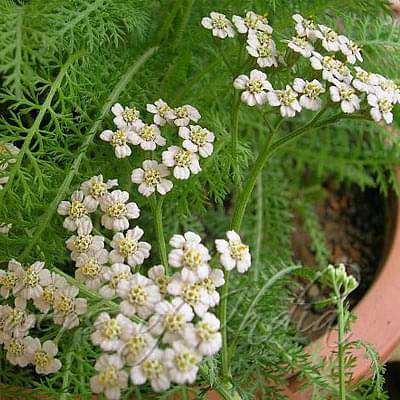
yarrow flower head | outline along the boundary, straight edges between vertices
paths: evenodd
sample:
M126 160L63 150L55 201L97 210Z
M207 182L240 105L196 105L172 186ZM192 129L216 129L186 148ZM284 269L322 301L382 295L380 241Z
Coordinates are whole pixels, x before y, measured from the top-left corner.
M272 106L279 106L282 117L295 117L296 112L300 112L302 108L298 100L298 93L292 89L291 85L287 85L285 90L278 90L270 91L267 95L268 103Z
M5 340L4 344L4 348L6 351L6 359L13 365L21 367L25 367L32 362L32 355L31 348L32 338L31 336L21 337L11 337L11 336Z
M323 79L333 83L338 80L349 84L351 82L352 78L351 72L347 66L339 60L338 60L333 56L324 56L314 51L310 61L312 68L316 70L322 70L322 75Z
M303 17L299 14L294 14L292 17L296 23L295 27L297 34L301 37L306 37L309 39L313 40L319 37L320 37L320 33L318 29L317 24L311 19L307 19Z
M201 157L207 158L212 154L213 150L213 143L215 139L214 133L209 131L209 130L198 125L189 125L189 127L179 127L179 136L184 139L182 146L186 149L194 153L199 153Z
M120 129L129 128L135 127L140 120L140 114L138 110L134 107L123 107L121 104L117 103L110 109L115 116L113 121L116 126Z
M249 77L245 75L241 75L235 79L234 84L235 89L244 90L241 96L242 101L250 106L259 105L263 105L267 100L267 91L273 90L272 86L268 80L266 74L258 70L254 69L250 73Z
M227 19L225 15L217 12L211 12L209 17L202 17L201 23L204 28L212 30L213 36L223 39L229 37L231 38L235 36L235 32L232 23Z
M109 180L106 182L103 181L103 175L99 175L91 178L89 180L82 183L80 189L85 195L85 199L91 210L92 209L97 209L98 206L101 200L108 192L108 190L118 185L118 179Z
M137 168L132 171L131 178L132 182L138 184L138 191L144 196L148 197L156 191L160 194L164 195L170 191L173 187L173 183L169 180L164 178L169 177L170 172L166 165L159 163L154 160L145 160L142 164L142 168Z
M168 111L167 111L165 115L168 120L173 121L174 124L179 127L181 126L185 126L189 125L190 121L197 122L201 117L199 111L194 107L190 105L184 105Z
M132 128L122 127L115 131L109 130L105 130L100 134L100 138L105 141L110 143L114 147L115 156L120 159L123 158L128 157L133 153L129 145L130 144L134 144L133 142L134 138L134 134Z
M335 86L332 86L329 88L331 96L332 101L336 102L340 102L341 108L344 113L352 113L360 109L360 98L356 94L356 90L347 84L342 82L336 82Z
M340 35L338 39L339 40L340 48L341 52L346 56L347 60L347 62L351 64L355 64L357 61L362 62L363 62L363 58L361 52L361 48L354 42L349 39L345 36L344 35Z
M314 50L314 48L312 45L305 37L301 36L296 36L298 37L293 37L288 43L288 47L292 49L294 51L301 54L302 56L307 58L311 57Z
M268 40L260 41L257 34L250 34L247 41L248 45L247 44L246 48L249 54L253 57L257 58L257 64L262 68L274 66L278 66L277 56L277 52L275 43L272 39Z
M21 288L21 278L25 273L21 264L14 259L9 261L7 271L3 270L0 270L0 296L6 299L9 297L10 293L16 294Z
M143 150L151 151L155 150L157 146L164 146L166 143L166 139L162 136L159 127L154 124L147 125L140 121L135 127L133 132L132 140L132 144L136 145L140 145Z
M116 263L104 271L103 277L107 284L103 286L99 289L99 294L106 299L110 299L116 295L117 288L119 283L125 280L128 281L133 278L132 277L131 269L129 265L118 263Z
M321 107L322 103L320 97L321 94L325 93L325 89L321 83L315 79L310 82L304 80L300 78L295 78L293 85L293 89L301 95L299 100L300 104L303 108L308 109L314 111L318 111Z
M259 15L252 11L248 11L243 19L241 16L233 15L232 20L237 29L240 34L248 33L248 34L259 31L266 32L270 35L273 31L272 27L268 23L268 21L266 17Z
M367 95L368 104L372 107L370 111L371 116L377 123L383 119L387 124L391 124L393 121L393 117L392 110L394 105L392 95L385 93L381 93L377 95L372 93Z
M366 71L360 67L356 66L354 68L356 72L355 76L351 83L352 83L353 87L357 89L358 91L367 93L374 93L376 87L379 83L379 77L375 74Z
M149 269L147 274L149 278L153 280L154 282L158 287L161 294L164 295L167 293L167 287L170 280L170 279L165 273L165 269L163 265L156 265Z
M75 276L78 281L84 282L87 287L91 289L98 289L101 285L103 281L103 275L106 269L106 264L108 260L109 255L107 249L100 249L98 250L93 250L82 254L77 258L76 263L77 268L75 272Z
M336 52L340 50L340 45L341 43L339 39L339 36L335 31L328 27L324 25L319 25L318 24L320 32L317 31L318 38L323 40L322 41L322 46L328 51L332 52Z
M177 146L170 146L167 151L162 152L162 159L164 164L168 167L173 167L173 174L176 179L183 180L190 178L190 173L194 174L198 174L201 170L197 154L190 151Z
M28 346L29 346L29 352L31 355L31 363L35 366L35 370L38 374L42 374L46 375L51 374L56 372L60 369L62 365L60 361L54 357L58 354L58 348L56 344L51 340L47 340L42 345L38 338L30 338Z
M167 113L171 113L172 109L170 108L166 102L161 99L159 99L153 104L147 104L146 108L148 112L154 114L154 123L157 125L162 126L166 124L168 122L170 122L167 116Z

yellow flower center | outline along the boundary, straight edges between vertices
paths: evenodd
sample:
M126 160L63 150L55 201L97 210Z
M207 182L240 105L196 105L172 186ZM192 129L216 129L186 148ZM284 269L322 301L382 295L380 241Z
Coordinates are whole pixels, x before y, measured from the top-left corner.
M259 31L256 33L258 41L262 44L269 43L270 43L271 39L272 39L272 35L266 32Z
M42 351L38 351L35 353L34 360L35 365L39 367L40 368L45 368L49 365L50 361L50 357L46 352Z
M208 293L210 293L214 292L215 288L215 286L214 281L210 278L208 277L204 279L200 282L200 285L206 289Z
M167 277L164 275L159 275L155 280L155 281L158 286L161 293L164 294L167 292L167 288L169 281L168 277Z
M211 328L209 324L203 321L202 321L197 324L197 332L201 339L205 341L207 341L211 339L215 333L215 331Z
M160 361L153 359L146 359L143 364L143 370L145 374L148 378L161 376L159 375L163 374L164 368Z
M176 165L180 167L185 167L189 166L191 162L192 156L191 152L188 151L183 149L179 149L177 153L175 154L174 159Z
M111 366L106 369L103 370L99 373L98 378L100 384L106 387L112 387L117 385L118 381L117 375L117 371L113 366L112 368Z
M18 280L17 276L14 272L10 271L8 271L5 276L0 277L0 285L5 287L8 289L13 289L16 284Z
M122 112L121 115L125 122L132 122L136 121L139 117L139 112L136 108L132 107L134 108L126 108L125 111Z
M146 184L150 186L154 186L160 183L161 181L161 175L158 169L154 168L152 168L144 171L144 180Z
M82 274L91 279L98 277L101 271L101 267L95 258L94 259L93 257L89 259L87 263L82 266L81 269Z
M244 22L247 27L251 29L255 29L257 25L259 19L252 16L247 16L244 18Z
M115 319L111 319L105 322L104 322L103 326L101 330L102 335L108 339L113 339L118 338L121 332L121 328L118 323Z
M360 80L360 81L364 83L368 83L370 81L372 74L368 72L363 70L359 70L356 74L356 78Z
M94 182L91 184L90 191L90 195L96 199L100 198L106 194L107 192L107 187L106 183L102 182Z
M61 294L60 298L56 301L54 305L54 309L58 312L64 315L65 315L69 314L73 312L75 307L74 304L74 299L70 297L63 294Z
M156 137L156 132L154 128L152 126L148 125L144 125L140 132L140 135L143 140L148 141L153 141Z
M82 202L77 200L73 200L69 209L69 216L73 219L81 218L83 216L87 214L87 211L85 206Z
M110 143L114 146L122 146L126 144L127 135L125 130L120 129L113 133Z
M183 327L185 323L185 320L183 314L174 312L175 313L170 313L166 315L165 320L165 329L171 332L176 332L180 331Z
M190 247L184 251L184 253L182 257L182 262L183 266L188 268L190 269L194 269L198 267L201 262L202 258L201 254L197 249L193 248Z
M260 57L271 57L273 54L273 49L271 43L272 42L264 42L266 43L261 43L257 48L258 52Z
M115 218L119 218L125 215L127 211L127 209L125 203L117 201L110 205L107 209L107 214L111 217Z
M354 94L355 92L355 90L349 87L343 87L339 89L340 95L340 97L344 100L349 101Z
M295 102L297 97L295 92L291 89L290 88L283 91L279 92L278 93L278 97L282 105L287 106L289 106Z
M326 40L329 41L333 42L337 40L338 36L337 33L330 29L328 29L325 33L324 35Z
M225 29L228 27L228 23L225 17L221 16L217 16L213 18L212 23L214 28L221 29Z
M122 238L118 243L118 248L120 253L125 257L127 257L136 253L138 249L138 242L132 239L128 238Z
M321 61L323 68L327 70L332 70L336 68L338 64L338 60L337 60L332 56L324 56Z
M164 104L158 107L158 112L161 117L164 117L167 112L171 110L171 109L168 105Z
M191 285L188 285L183 291L183 297L186 303L190 304L192 307L200 302L200 299L199 286L195 284Z
M390 101L386 99L381 99L383 100L379 100L378 103L379 108L383 113L387 113L392 111L393 105Z
M189 113L186 107L184 106L180 107L178 107L175 111L178 118L187 118L189 115Z
M231 257L235 259L236 260L242 260L242 259L247 251L248 251L248 246L240 242L230 242L230 251Z
M19 357L24 353L25 347L23 343L18 339L16 338L11 338L8 347L8 351L14 355L14 356Z
M12 309L12 310L8 317L8 321L11 326L16 326L22 324L25 318L25 312L21 310L14 308L16 309Z
M124 272L117 274L112 277L109 284L111 288L116 289L120 281L125 279L125 280L129 279L130 274L127 272Z
M92 242L92 237L89 233L89 235L83 235L76 237L76 238L73 242L73 246L74 250L80 253L84 252L88 250Z
M52 286L48 286L43 289L42 297L44 301L50 304L52 304L54 300L54 296L56 291L56 288L55 287L51 285Z
M144 305L146 302L148 296L144 289L142 285L138 285L131 288L130 288L128 296L128 301L133 304Z
M27 287L32 288L37 286L39 282L39 273L32 269L34 268L30 267L26 270L26 272L23 282L25 287Z
M308 43L307 38L298 36L294 38L293 41L295 45L303 49L305 49L307 47Z
M204 145L207 141L208 132L204 129L200 127L191 127L190 130L190 138L193 143L200 147Z
M304 28L309 29L315 29L316 27L315 22L311 19L304 19L302 22Z
M198 361L196 357L195 357L190 353L186 351L176 355L174 358L174 360L179 370L185 372L190 370L193 366L197 364Z
M132 337L127 341L126 345L130 354L135 355L139 355L145 346L146 345L146 341L142 335L137 335Z
M320 95L322 92L322 88L319 86L311 82L307 82L304 89L304 93L307 94L305 95L311 99L317 99Z
M247 86L247 90L251 93L261 93L263 90L263 83L261 80L257 79L250 79L247 83L246 88Z

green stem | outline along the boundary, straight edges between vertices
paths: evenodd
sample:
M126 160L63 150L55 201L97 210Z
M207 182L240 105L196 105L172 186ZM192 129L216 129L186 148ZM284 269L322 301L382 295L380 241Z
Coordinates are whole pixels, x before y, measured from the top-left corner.
M161 262L165 269L167 275L169 275L169 270L167 253L163 227L162 217L162 213L163 197L159 197L157 200L156 194L153 194L151 200L152 209L154 218L154 223L159 249Z
M344 309L344 298L340 297L337 304L338 320L338 353L339 375L339 396L340 400L346 400L345 372L345 361L344 340L345 332Z
M227 302L229 290L229 284L230 272L225 270L224 273L225 284L222 286L220 304L219 314L219 318L221 322L222 346L221 354L222 372L222 378L225 383L230 381L231 376L230 369L229 356L229 352L227 336Z
M239 133L239 110L241 101L239 92L235 89L233 100L232 124L232 129L231 146L234 178L235 186L239 187L240 182L240 177L238 169L238 145L239 137L238 139Z

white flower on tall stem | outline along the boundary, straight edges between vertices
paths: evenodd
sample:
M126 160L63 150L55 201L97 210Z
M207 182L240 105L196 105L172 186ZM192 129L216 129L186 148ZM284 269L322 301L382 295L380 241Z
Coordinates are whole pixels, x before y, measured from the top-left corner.
M164 351L156 347L146 358L141 364L132 367L130 373L131 381L136 385L141 385L148 381L150 382L152 389L156 392L161 392L166 390L170 387L170 383L169 372L165 365L164 355Z
M329 88L332 101L336 102L340 102L341 109L345 113L353 113L360 109L360 98L356 94L355 89L351 86L345 83L341 82L336 82L335 85Z
M202 287L206 290L207 298L206 302L210 307L214 307L219 304L220 296L216 288L223 286L225 282L224 278L224 274L222 270L218 268L214 269L210 267L209 268L208 276L198 282L198 285Z
M224 14L216 12L211 12L209 17L202 17L201 24L204 28L212 30L213 36L223 39L227 37L231 38L235 36L235 32L232 23L228 20Z
M370 106L372 107L370 111L371 116L376 122L380 122L383 118L387 124L391 124L393 121L393 116L392 112L393 106L392 97L388 94L383 92L378 95L372 93L367 96L367 100Z
M314 79L311 83L300 78L295 78L293 85L294 90L300 94L301 94L299 101L301 106L306 109L314 111L318 111L321 107L322 103L320 97L321 94L325 93L325 89L319 81Z
M322 46L328 51L332 52L336 52L340 50L340 44L339 36L335 31L328 27L324 25L318 24L319 28L322 35L317 34L322 41Z
M199 322L194 325L191 323L187 324L182 335L184 339L190 346L194 346L199 353L204 356L211 356L217 353L220 349L222 345L222 337L219 331L220 327L220 321L214 314L206 313Z
M157 343L156 339L149 333L148 326L143 324L139 324L131 322L129 328L121 331L121 346L119 350L119 353L128 365L132 366L141 364L155 350Z
M280 106L280 112L283 117L295 117L296 112L300 112L302 108L298 100L298 94L292 89L290 85L287 85L285 90L276 90L268 92L267 95L268 103L272 106Z
M199 111L194 107L190 105L184 105L171 110L167 111L165 115L168 120L173 122L176 126L180 127L181 126L185 126L189 125L190 121L197 122L201 117Z
M30 338L28 343L30 356L31 356L31 362L35 367L36 373L46 375L51 374L57 372L61 368L62 364L59 360L55 358L58 352L58 348L56 344L51 340L47 340L42 345L38 338Z
M105 265L108 261L109 255L107 249L100 249L98 250L93 250L82 254L77 258L76 263L75 277L79 282L84 282L87 287L91 289L98 289L101 285L103 281L103 276L105 269Z
M301 54L302 56L307 58L311 57L314 50L314 48L310 42L308 42L306 38L302 36L297 36L292 38L293 39L288 42L288 47L292 49L294 51Z
M117 291L118 296L122 298L123 300L120 305L120 309L123 314L129 317L136 315L142 318L146 319L153 313L155 305L160 302L161 298L158 287L152 280L138 273L135 273L130 281L122 281L118 284Z
M11 337L20 338L26 336L31 328L35 325L36 319L35 315L28 313L25 309L23 305L19 305L17 299L15 302L15 307L11 307L7 305L0 307L1 334L0 338L0 342L4 342L6 340Z
M133 144L133 133L132 128L127 128L123 127L115 131L109 130L105 130L100 134L100 138L105 141L110 143L114 147L115 156L120 159L122 158L129 157L132 153L132 151L128 144L130 143Z
M104 351L110 352L114 351L115 352L120 350L122 344L121 337L122 332L132 329L132 322L122 314L118 314L115 318L111 318L108 313L102 311L98 316L94 323L94 331L90 337L93 344L100 347Z
M134 107L123 107L121 104L117 103L112 106L111 110L115 117L113 120L114 124L120 129L134 127L139 120L140 122L140 114L138 110Z
M102 225L107 229L117 231L123 231L129 229L129 220L138 218L140 214L140 211L136 203L132 202L127 203L129 199L129 192L119 190L115 190L104 197L100 205L101 209L104 213L101 218Z
M144 150L150 151L154 151L157 146L163 146L166 144L166 140L161 134L159 127L155 124L146 124L141 121L133 128L132 144L141 146L140 147Z
M14 259L13 259L8 262L8 267L7 271L3 270L0 270L0 296L7 299L11 291L15 296L20 289L20 284L17 289L17 284L20 278L24 274L24 270L21 264Z
M314 51L313 55L310 59L311 65L313 69L318 70L322 70L322 75L323 79L333 83L336 80L344 81L346 83L350 83L352 79L351 72L347 66L339 60L338 60L333 56L324 56Z
M168 286L168 293L174 296L179 297L187 304L191 306L197 315L201 317L207 312L210 306L208 303L208 294L205 288L199 284L198 279L190 275L182 276L182 274L177 273L173 275L173 276Z
M268 21L266 17L259 15L252 11L248 11L243 19L241 16L233 15L232 20L237 29L239 33L250 33L258 31L266 32L270 34L274 31L268 23Z
M71 251L71 259L74 261L82 254L92 251L96 251L104 248L104 237L99 235L93 235L91 234L93 227L92 222L86 220L79 224L77 231L77 235L73 235L66 241L66 245L67 249Z
M173 174L176 179L184 180L190 178L190 173L194 174L198 174L201 170L197 154L179 147L177 146L170 146L167 151L162 152L162 159L164 164L168 167L173 167Z
M169 253L168 260L170 265L175 268L182 268L182 274L184 277L189 276L193 279L197 278L204 279L208 273L208 262L211 258L208 250L201 242L201 237L193 232L188 231L183 235L174 234L169 243L174 249Z
M59 205L57 210L59 214L66 217L63 224L64 228L70 231L75 231L79 226L81 224L85 222L92 223L88 215L88 214L94 212L96 208L90 200L86 199L84 193L81 191L74 191L71 196L71 201L62 201Z
M47 286L51 281L51 276L50 271L44 268L44 262L37 261L25 270L23 269L18 269L17 273L18 281L14 288L17 297L21 299L22 302L26 303L26 300L33 299L37 298L41 296L43 292L43 286Z
M21 367L25 367L31 363L31 356L30 347L32 338L29 336L18 338L14 337L10 337L5 341L4 346L6 353L6 359L13 365Z
M251 264L251 256L248 245L243 244L240 237L235 231L231 230L226 233L227 239L229 240L219 239L215 240L215 242L218 253L220 253L220 261L224 268L228 271L232 270L236 267L239 273L244 273L250 268Z
M321 33L320 33L316 24L312 19L306 19L299 14L294 14L292 17L296 23L295 28L298 35L302 37L306 37L309 39L313 40L321 36Z
M163 265L156 265L149 269L147 273L148 277L154 281L154 282L158 287L161 295L165 295L167 292L168 282L169 284L170 279L165 273L165 269Z
M233 84L235 89L244 90L241 96L242 101L250 106L259 105L263 105L267 100L267 91L273 90L271 83L267 79L267 75L261 71L255 69L250 72L249 77L245 75L241 75L236 78Z
M278 65L277 58L277 52L275 44L273 40L265 41L261 42L258 38L256 34L250 34L247 41L248 45L246 47L247 51L252 57L257 58L257 64L262 68L264 68Z
M118 232L114 235L111 245L114 249L110 253L110 261L113 263L124 263L125 261L132 267L143 264L144 260L150 256L151 245L148 243L139 241L145 232L139 227L137 226L133 229L128 230L125 234Z
M147 104L146 108L148 112L154 114L153 121L154 119L154 123L160 126L164 126L169 120L166 114L172 111L171 107L169 107L167 103L161 99L159 99L153 104Z
M164 164L159 163L154 160L145 160L142 164L142 168L138 168L133 170L131 176L132 182L139 185L138 190L141 194L147 197L154 193L156 191L162 195L164 195L172 189L173 184L170 180L164 179L171 174L169 170Z
M79 288L67 284L67 285L57 290L54 295L54 303L53 301L54 314L53 318L55 323L61 325L66 329L71 329L79 325L79 316L85 314L87 310L87 300L83 298L76 298L79 292Z
M98 374L90 378L90 386L93 393L97 394L104 393L107 400L119 400L121 393L121 389L126 389L128 385L128 374L123 370L124 364L121 358L116 354L103 354L96 360L95 368Z
M88 203L91 209L97 209L98 205L101 200L108 192L108 190L118 185L118 179L107 180L107 182L103 182L103 178L102 174L97 176L94 176L88 180L82 183L80 189L85 195L85 199Z
M182 146L186 149L194 153L199 153L201 157L205 158L211 155L213 151L213 144L215 137L214 133L209 131L209 130L198 125L189 125L189 127L179 127L179 136L184 139Z
M362 62L363 62L363 58L361 52L361 48L354 42L349 39L345 36L344 35L340 35L338 39L340 44L340 49L342 53L346 56L347 60L347 62L351 64L355 64L357 61Z
M155 305L155 313L149 320L148 326L152 334L157 335L163 335L162 339L164 343L172 343L180 338L186 323L192 321L194 317L194 314L192 308L180 298L175 298L170 301L164 300Z
M106 269L103 275L103 279L108 283L99 289L99 294L103 297L107 299L111 299L112 297L116 296L116 291L119 283L123 281L129 281L133 277L130 266L125 264L117 263Z
M55 295L58 289L67 286L67 282L65 278L53 272L51 272L50 280L48 284L43 287L43 291L41 295L37 298L33 299L33 302L36 308L40 310L42 313L47 314L53 306Z
M166 366L168 367L170 377L172 381L178 384L192 384L196 380L198 369L198 365L201 361L202 357L197 351L180 341L172 342L172 348L167 348L165 351Z

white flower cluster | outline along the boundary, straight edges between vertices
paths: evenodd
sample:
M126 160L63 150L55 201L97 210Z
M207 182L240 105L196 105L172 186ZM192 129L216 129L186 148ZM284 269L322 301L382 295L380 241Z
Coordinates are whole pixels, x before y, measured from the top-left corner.
M36 262L25 270L20 263L12 259L8 264L8 270L0 270L0 297L5 300L12 296L14 297L14 306L8 305L0 305L0 344L4 345L7 360L14 365L25 367L30 364L35 366L36 372L40 374L49 374L58 371L61 367L61 362L55 358L58 351L57 345L49 339L42 344L39 338L35 338L29 335L30 329L34 328L37 321L36 315L29 312L27 308L28 301L32 301L34 307L40 311L37 315L47 314L52 309L54 323L62 325L64 329L71 329L79 325L79 315L85 314L87 307L86 299L76 297L79 291L76 287L69 285L63 277L44 268L44 262Z
M124 107L117 103L112 107L112 111L115 116L116 131L106 130L101 133L100 137L111 144L114 148L116 157L123 158L131 155L132 151L129 145L138 145L142 150L155 151L158 146L162 147L166 145L167 141L161 134L161 128L167 124L178 127L178 136L183 140L181 146L174 145L169 146L167 150L162 152L162 164L153 159L145 160L142 164L142 168L133 169L131 177L132 182L138 184L138 192L147 197L157 192L163 196L172 189L173 183L167 178L170 174L170 168L172 168L174 177L180 180L188 179L191 173L198 174L201 170L198 156L206 158L212 154L215 135L207 129L195 124L200 120L201 116L197 109L190 105L184 105L174 109L161 99L152 104L147 104L147 111L153 115L153 123L146 123L141 120L139 111L135 108Z
M370 115L377 122L383 120L389 125L393 120L392 110L395 105L400 103L400 87L393 81L381 75L365 71L354 64L363 62L361 48L346 36L338 34L333 29L305 18L296 13L293 17L295 24L296 36L286 42L289 48L303 57L308 59L313 69L321 71L323 80L327 82L331 101L340 105L342 112L347 114L356 112L361 109L361 102L365 99L370 107ZM235 89L243 90L241 97L242 101L251 106L268 104L273 107L280 107L280 112L283 117L293 117L304 108L313 111L318 111L322 106L321 95L327 91L323 84L317 80L308 81L301 78L296 78L293 83L286 85L285 89L275 90L264 72L255 69L250 72L249 76L241 75L235 79L234 84ZM244 18L234 16L233 21L238 31L248 35L247 46L248 53L252 56L257 58L258 65L262 68L266 67L277 66L277 53L275 44L271 38L272 30L265 18L249 11ZM202 23L205 28L212 29L215 36L222 37L218 33L222 25L218 21L225 21L225 26L231 26L227 18L223 14L212 13L211 18L203 18ZM321 54L314 49L316 44L326 50L327 54ZM340 57L336 58L334 53L338 53Z

